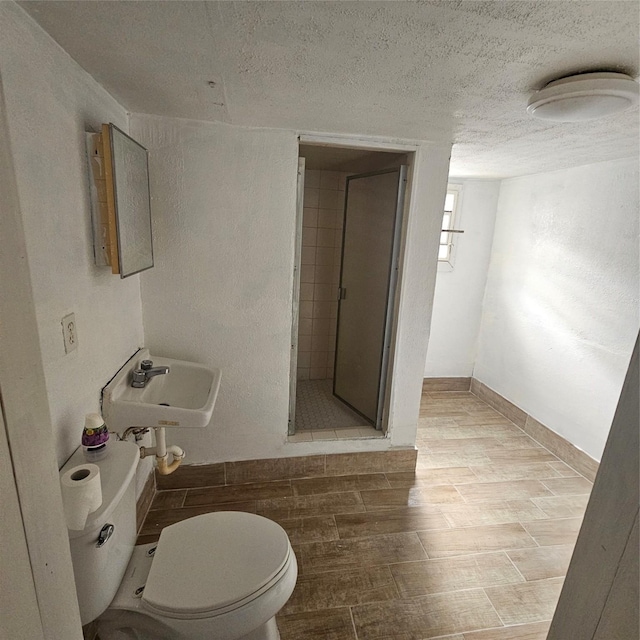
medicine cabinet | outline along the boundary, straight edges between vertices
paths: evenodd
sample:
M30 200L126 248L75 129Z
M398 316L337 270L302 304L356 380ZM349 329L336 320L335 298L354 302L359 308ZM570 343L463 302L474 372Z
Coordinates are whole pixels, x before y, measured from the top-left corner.
M153 255L148 165L148 152L143 146L112 124L103 124L100 133L86 133L93 225L95 263L99 266L110 266L113 274L118 274L123 278L153 267Z

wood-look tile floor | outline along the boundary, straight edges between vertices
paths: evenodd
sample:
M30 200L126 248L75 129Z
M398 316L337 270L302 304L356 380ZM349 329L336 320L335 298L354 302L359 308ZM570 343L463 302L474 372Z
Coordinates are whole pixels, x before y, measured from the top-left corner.
M527 436L523 431L469 392L463 392L424 393L417 442L419 451L416 471L287 480L232 486L158 492L141 531L140 543L155 540L164 526L191 516L217 510L241 510L260 514L279 522L290 536L299 564L299 579L293 595L277 618L282 640L545 640L591 489L591 483Z

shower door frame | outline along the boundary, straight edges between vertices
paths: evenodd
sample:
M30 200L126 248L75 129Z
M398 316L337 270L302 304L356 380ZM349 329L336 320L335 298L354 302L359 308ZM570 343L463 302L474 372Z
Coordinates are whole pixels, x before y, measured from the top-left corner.
M404 257L406 246L408 226L412 215L412 199L414 195L413 177L420 145L397 142L388 142L374 138L305 133L300 133L298 137L298 145L310 145L406 154L408 167L407 184L405 191L403 219L399 245L399 268L397 274L396 297L392 315L393 323L387 367L387 378L384 393L384 405L381 426L383 433L389 438L388 430L394 381L393 376L395 365L395 353L398 337L397 333L404 266ZM297 378L297 350L298 302L293 301L295 307L292 317L292 344L296 344L296 369L290 368L290 385L290 393L294 397L289 399L288 436L295 435L295 394ZM302 218L302 206L303 190L298 179L296 222L297 227L296 238L296 246L301 246ZM295 270L299 273L301 255L296 253Z
M305 158L298 157L297 174L296 219L296 229L294 253L293 293L292 300L292 328L290 350L290 386L288 424L288 435L295 435L295 427L296 398L297 382L298 342L299 314L300 274L302 243L305 162Z

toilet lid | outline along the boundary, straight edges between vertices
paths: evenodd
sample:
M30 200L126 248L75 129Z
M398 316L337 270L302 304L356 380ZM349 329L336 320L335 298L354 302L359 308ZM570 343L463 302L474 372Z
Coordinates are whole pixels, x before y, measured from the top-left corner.
M290 545L286 532L276 523L261 516L240 512L216 512L190 518L165 528L161 534L142 597L144 603L150 608L171 617L197 617L233 605L264 589L277 575L289 559Z

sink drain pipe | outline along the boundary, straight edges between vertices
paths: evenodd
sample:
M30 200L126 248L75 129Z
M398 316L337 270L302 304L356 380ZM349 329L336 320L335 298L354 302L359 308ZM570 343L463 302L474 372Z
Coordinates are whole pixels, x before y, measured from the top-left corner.
M156 447L150 448L140 447L140 453L141 459L151 455L155 455L159 475L169 475L179 467L185 455L184 451L176 445L166 445L166 436L164 427L154 427L156 443ZM168 464L168 456L169 452L173 457L171 464Z

